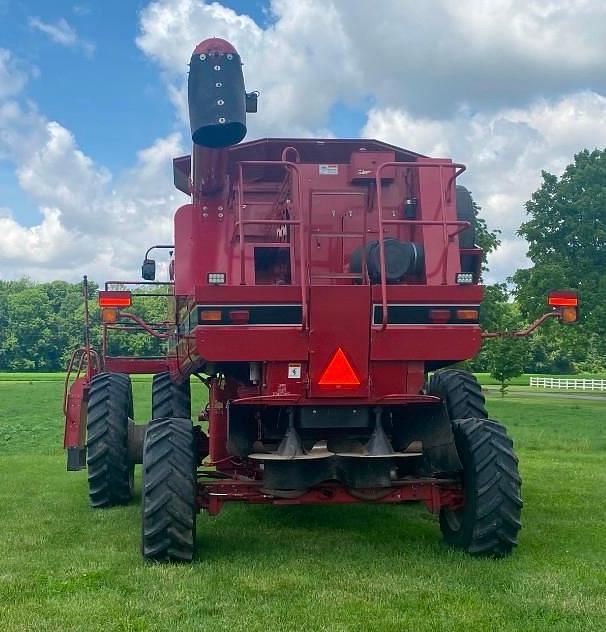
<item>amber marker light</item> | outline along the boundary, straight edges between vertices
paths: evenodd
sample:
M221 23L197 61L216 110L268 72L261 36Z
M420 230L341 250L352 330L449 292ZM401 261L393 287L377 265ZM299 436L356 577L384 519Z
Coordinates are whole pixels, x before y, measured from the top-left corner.
M114 308L104 308L101 313L102 319L103 324L113 324L117 322L118 318L118 310Z

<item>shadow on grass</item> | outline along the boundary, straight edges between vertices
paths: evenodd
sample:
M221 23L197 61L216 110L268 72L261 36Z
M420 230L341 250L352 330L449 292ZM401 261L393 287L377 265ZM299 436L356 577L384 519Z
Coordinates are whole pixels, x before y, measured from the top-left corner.
M390 559L395 548L401 550L443 546L436 518L418 506L356 505L324 506L311 506L249 506L229 507L218 517L198 516L197 560L233 560L245 558L251 561L251 556L266 559L268 552L268 541L272 546L272 554L283 558L297 557L304 548L306 557L324 557L329 551L332 556L336 548L354 555L355 549L364 549L367 556Z

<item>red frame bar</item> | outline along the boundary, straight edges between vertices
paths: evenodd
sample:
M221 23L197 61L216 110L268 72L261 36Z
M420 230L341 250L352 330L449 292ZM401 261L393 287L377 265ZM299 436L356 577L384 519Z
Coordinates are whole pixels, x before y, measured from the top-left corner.
M455 511L464 505L464 493L461 483L453 479L436 479L428 478L408 479L394 482L394 487L353 490L348 489L337 483L327 483L289 497L273 495L263 490L263 481L231 479L212 480L201 478L198 484L197 507L208 511L210 515L217 515L225 502L237 501L258 504L289 505L312 504L320 505L362 503L384 503L423 502L432 513L438 513L443 506Z

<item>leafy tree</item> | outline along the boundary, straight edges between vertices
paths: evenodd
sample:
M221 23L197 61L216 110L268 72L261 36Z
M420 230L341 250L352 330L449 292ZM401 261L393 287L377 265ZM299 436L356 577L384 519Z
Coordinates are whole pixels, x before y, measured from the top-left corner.
M582 322L572 327L551 328L553 335L574 368L601 370L606 366L606 150L584 150L576 155L561 177L543 171L543 183L526 204L529 220L522 224L518 232L529 241L529 256L533 264L532 268L517 271L512 278L516 286L515 294L523 315L530 320L536 318L545 308L546 297L549 290L561 288L574 288L580 291Z
M523 373L528 350L527 351L528 340L507 336L502 338L490 339L486 346L486 359L491 376L499 381L501 395L504 397L509 380ZM516 306L509 303L507 310L503 313L498 327L500 331L512 333L520 329L522 322Z

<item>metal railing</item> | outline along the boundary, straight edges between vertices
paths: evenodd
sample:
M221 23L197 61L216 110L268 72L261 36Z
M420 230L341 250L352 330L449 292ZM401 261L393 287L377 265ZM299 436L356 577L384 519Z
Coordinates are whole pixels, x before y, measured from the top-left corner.
M442 284L447 285L448 267L448 246L452 238L470 226L470 222L461 220L448 220L446 216L446 204L450 199L452 185L455 179L466 170L465 165L458 163L439 163L424 161L414 162L385 162L378 166L375 179L378 222L382 312L381 329L385 329L388 323L386 266L385 247L385 225L433 226L442 228L443 253L440 259L442 264ZM307 290L311 275L310 266L311 240L313 236L309 230L309 243L306 243L303 202L301 188L301 174L298 163L286 160L288 150L295 148L286 148L283 152L280 160L264 160L242 161L238 163L237 198L238 209L235 226L238 236L240 251L240 285L246 285L245 272L246 259L245 248L245 225L276 225L298 227L299 235L303 330L308 326L308 301ZM388 219L383 216L381 172L388 167L399 169L406 168L410 169L435 168L439 169L440 195L439 219L430 220L408 219ZM248 205L244 199L244 168L248 166L283 166L291 175L291 184L294 218L244 218L244 212ZM313 278L332 279L360 279L369 284L366 268L367 213L364 213L364 225L361 233L338 232L329 234L322 232L322 236L331 237L359 237L363 240L362 257L362 270L361 274L343 273L316 274ZM310 228L312 208L309 204L306 218ZM445 183L444 170L449 170L449 177ZM294 160L298 160L297 153Z
M382 320L380 329L385 330L388 323L387 294L386 268L384 234L384 225L438 226L442 226L443 247L442 262L442 284L447 285L448 244L453 237L470 226L470 222L459 220L446 220L446 190L450 196L450 188L455 179L466 170L465 165L458 163L439 163L423 161L411 162L385 162L378 166L375 179L377 202L379 237L379 247L381 278ZM438 168L440 185L440 220L395 219L387 219L383 218L381 173L386 167L401 168ZM443 174L445 168L454 171L445 186ZM458 227L456 231L449 231L448 226Z
M606 391L606 379L588 379L541 377L530 377L530 386L533 387L549 389L572 390L598 391L602 392Z
M302 308L302 329L306 330L308 323L308 311L307 296L308 276L307 251L305 245L305 234L303 222L303 207L301 195L301 173L297 164L283 159L279 161L242 161L238 163L238 186L237 193L238 205L237 218L235 226L238 230L240 251L240 284L245 286L245 241L244 226L249 225L295 226L299 228L299 232ZM298 219L287 219L283 218L267 219L244 219L244 210L248 207L244 202L244 166L282 166L296 176L292 178L293 188L293 197L296 201L293 207ZM285 150L282 157L285 158Z

